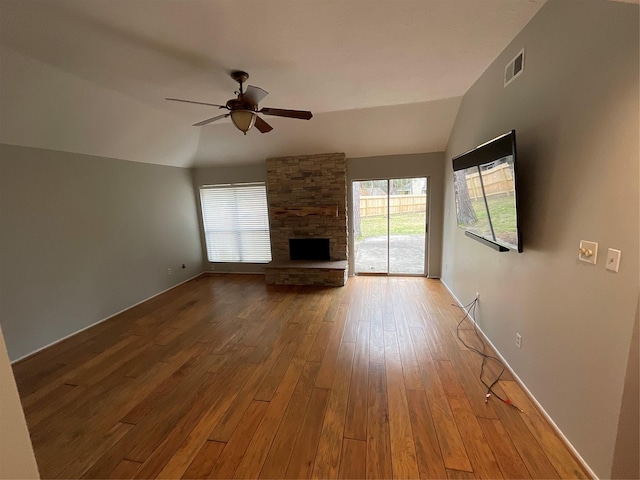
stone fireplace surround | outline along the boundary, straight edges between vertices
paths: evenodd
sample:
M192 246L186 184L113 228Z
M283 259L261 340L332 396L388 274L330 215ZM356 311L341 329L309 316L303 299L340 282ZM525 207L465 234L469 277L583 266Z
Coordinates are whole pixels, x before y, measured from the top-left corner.
M267 159L267 190L271 236L272 262L265 267L265 276L267 284L344 286L348 276L347 264L348 255L347 230L347 206L346 159L343 153L325 154L275 158ZM330 261L291 261L289 253L289 242L290 238L328 238L330 245Z

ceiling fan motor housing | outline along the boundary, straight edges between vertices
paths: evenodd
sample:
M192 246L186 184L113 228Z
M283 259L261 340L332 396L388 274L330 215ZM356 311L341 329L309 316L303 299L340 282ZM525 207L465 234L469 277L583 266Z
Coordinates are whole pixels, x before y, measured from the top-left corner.
M230 111L242 109L243 110L249 110L256 111L256 105L254 105L250 102L243 98L239 96L239 98L235 99L231 99L226 102L226 106Z

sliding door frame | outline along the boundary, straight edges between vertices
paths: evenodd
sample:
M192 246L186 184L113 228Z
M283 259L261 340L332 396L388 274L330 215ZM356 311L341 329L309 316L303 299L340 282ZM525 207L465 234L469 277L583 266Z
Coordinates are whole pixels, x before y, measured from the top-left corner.
M416 277L428 277L429 268L430 220L431 192L431 179L429 175L414 175L408 176L404 175L402 176L379 178L354 178L349 181L348 192L348 204L350 205L348 226L349 232L349 269L352 275L383 276L394 276L403 277L407 276ZM424 262L422 274L400 273L390 273L390 209L389 200L390 192L390 184L391 180L410 179L413 178L425 178L426 184L426 190L425 227ZM373 273L362 272L358 273L355 269L355 250L354 213L353 185L357 182L364 182L367 181L387 181L387 272L371 272Z

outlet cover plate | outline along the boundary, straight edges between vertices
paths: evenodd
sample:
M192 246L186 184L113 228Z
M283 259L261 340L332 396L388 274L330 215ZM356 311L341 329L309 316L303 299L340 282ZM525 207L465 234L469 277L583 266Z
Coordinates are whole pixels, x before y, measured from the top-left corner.
M608 250L605 268L609 270L617 273L619 270L621 251L616 249L609 248Z

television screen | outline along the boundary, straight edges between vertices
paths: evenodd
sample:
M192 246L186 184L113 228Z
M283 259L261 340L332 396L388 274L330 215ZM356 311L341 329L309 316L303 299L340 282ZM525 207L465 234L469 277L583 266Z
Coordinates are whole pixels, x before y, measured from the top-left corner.
M462 228L473 238L478 239L500 251L513 250L522 251L522 244L518 227L516 172L515 130L511 131L453 159L455 197L458 226Z

